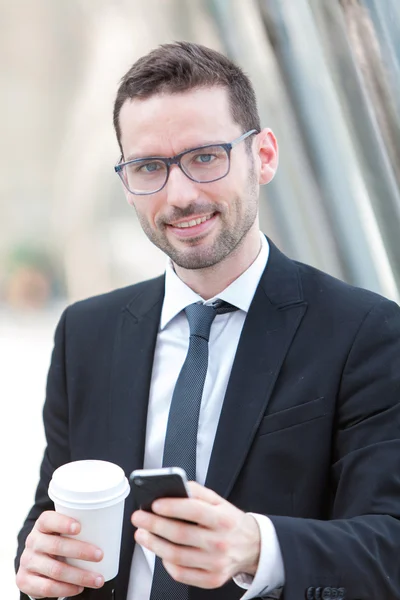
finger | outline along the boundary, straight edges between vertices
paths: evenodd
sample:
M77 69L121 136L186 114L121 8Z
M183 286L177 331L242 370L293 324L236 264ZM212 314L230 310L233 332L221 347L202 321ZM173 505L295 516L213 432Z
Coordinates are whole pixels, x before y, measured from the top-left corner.
M221 507L204 501L199 499L192 498L188 499L165 499L158 500L153 503L152 508L155 514L174 519L186 521L197 524L205 528L214 530L221 527L225 528L226 517L224 515L225 510L220 510Z
M192 498L196 498L213 505L223 504L228 502L212 490L203 486L195 481L189 481L188 485L190 492Z
M102 586L104 582L104 578L98 573L93 572L75 567L68 564L53 557L42 554L26 551L21 557L21 567L33 575L44 577L57 582L61 582L75 585L81 587L88 587L96 589Z
M100 561L103 557L103 553L101 549L89 543L55 534L53 535L36 532L36 534L30 534L26 541L26 548L36 553L57 556L65 558L74 558L94 562Z
M201 549L174 544L147 531L138 529L135 534L135 539L138 543L154 553L162 559L172 564L185 567L198 568L206 570L211 570L215 569L215 559L208 553Z
M26 594L27 594L34 598L54 597L56 598L73 597L83 592L83 587L51 580L40 576L34 575L22 569L20 569L17 575L16 582L19 589Z
M163 560L163 565L172 578L182 583L205 589L213 589L218 588L228 581L231 577L223 572L218 572L180 566Z
M164 517L142 511L138 511L132 519L133 524L137 527L143 529L178 545L197 547L202 547L201 542L201 533L207 531L195 525L186 523L182 521Z
M56 533L68 535L73 535L79 533L80 529L80 523L73 518L54 512L56 511L44 511L37 520L33 528L43 533Z

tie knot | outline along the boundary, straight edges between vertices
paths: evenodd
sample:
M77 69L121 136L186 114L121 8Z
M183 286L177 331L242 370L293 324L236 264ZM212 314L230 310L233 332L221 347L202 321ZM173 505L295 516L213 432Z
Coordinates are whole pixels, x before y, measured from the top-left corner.
M185 308L185 312L189 323L190 331L190 335L193 336L201 337L208 341L210 333L211 326L214 319L217 314L223 314L229 312L237 311L237 308L226 302L218 299L212 306L199 303L195 303L190 305Z

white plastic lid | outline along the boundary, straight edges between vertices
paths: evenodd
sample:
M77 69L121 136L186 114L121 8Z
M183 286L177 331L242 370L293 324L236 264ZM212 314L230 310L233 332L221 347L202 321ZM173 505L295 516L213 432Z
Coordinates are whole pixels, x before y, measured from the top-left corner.
M117 465L110 462L98 460L82 460L65 464L54 471L48 490L49 496L55 503L71 508L86 509L101 508L112 505L126 498L130 490L129 484L123 470Z

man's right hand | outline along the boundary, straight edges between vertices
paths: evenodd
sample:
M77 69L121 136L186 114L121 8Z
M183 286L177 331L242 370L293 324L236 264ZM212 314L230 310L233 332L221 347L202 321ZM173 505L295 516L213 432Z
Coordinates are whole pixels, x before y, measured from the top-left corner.
M97 547L85 542L62 536L78 534L80 530L80 524L76 520L52 511L46 511L39 517L26 541L25 548L21 556L20 565L16 578L16 582L19 589L26 594L35 598L55 597L56 598L74 596L82 592L84 587L98 589L104 584L104 578L97 573L70 566L64 562L65 557L98 562L103 558L103 552Z

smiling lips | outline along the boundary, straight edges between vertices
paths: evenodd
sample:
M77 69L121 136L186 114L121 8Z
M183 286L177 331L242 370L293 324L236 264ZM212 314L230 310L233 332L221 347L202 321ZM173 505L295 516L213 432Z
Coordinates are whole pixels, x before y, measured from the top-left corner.
M172 223L168 226L173 233L175 237L182 240L187 239L192 239L205 236L212 228L218 213L214 212L209 214L190 219L190 220Z
M215 214L216 213L212 213L212 214L201 217L188 221L184 221L174 224L170 224L171 227L182 228L187 228L194 227L203 223L211 219Z

